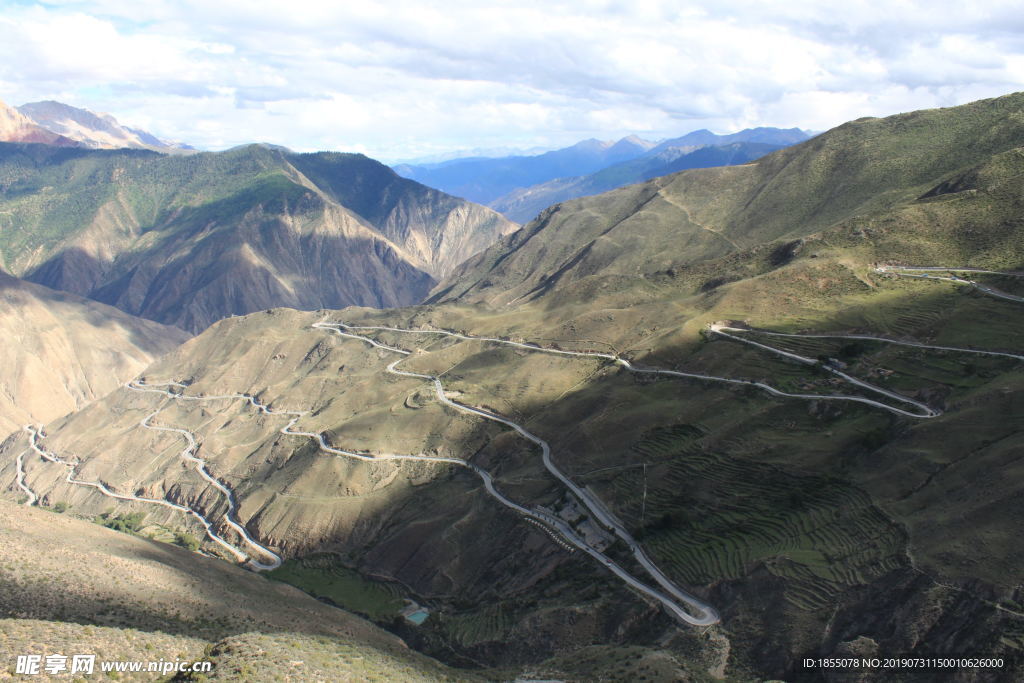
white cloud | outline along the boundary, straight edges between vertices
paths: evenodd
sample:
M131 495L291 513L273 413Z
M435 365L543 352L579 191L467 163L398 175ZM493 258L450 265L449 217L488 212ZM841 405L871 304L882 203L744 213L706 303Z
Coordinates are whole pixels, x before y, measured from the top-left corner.
M652 0L571 2L448 0L444 3L409 0L354 3L256 0L182 1L64 0L44 6L0 5L0 98L16 103L49 97L112 113L127 123L146 126L157 134L215 148L260 139L302 149L359 149L382 157L408 157L455 148L570 143L584 136L610 137L637 131L651 137L679 135L699 126L724 131L747 125L778 125L822 129L852 118L955 103L1020 89L1024 73L1024 17L1014 2L991 1L982 8L964 3L791 0L785 4L738 0L686 3Z

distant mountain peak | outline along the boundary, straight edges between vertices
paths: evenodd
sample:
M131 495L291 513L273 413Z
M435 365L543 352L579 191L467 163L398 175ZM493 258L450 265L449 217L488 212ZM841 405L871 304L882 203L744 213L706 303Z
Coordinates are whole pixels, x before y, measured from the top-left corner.
M93 148L130 148L147 149L167 153L186 153L195 149L182 143L163 140L145 131L121 125L111 114L99 113L51 100L22 104L17 111L36 125L61 136L78 142L82 146Z
M0 101L0 141L7 142L38 143L68 147L80 146L75 141L38 125L15 108Z
M608 141L604 141L594 138L588 138L577 143L571 146L569 149L580 150L593 150L597 151L604 150L611 147L612 143Z
M614 156L620 153L627 154L631 156L644 153L655 146L657 143L643 139L636 135L629 135L617 141L608 148L609 154Z

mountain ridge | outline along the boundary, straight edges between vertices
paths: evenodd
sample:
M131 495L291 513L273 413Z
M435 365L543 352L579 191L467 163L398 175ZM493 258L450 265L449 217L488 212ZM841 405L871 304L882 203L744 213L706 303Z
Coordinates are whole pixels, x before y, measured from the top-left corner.
M165 153L187 154L197 151L184 143L164 141L145 131L123 126L110 114L96 113L86 109L51 100L22 104L16 109L37 125L63 137L74 140L84 147L99 149L110 149L125 148L148 149Z
M16 109L0 101L0 142L38 143L62 147L79 147L79 142L53 132L36 124Z
M491 211L402 178L366 156L329 153L295 154L254 144L220 153L166 156L146 150L59 150L38 146L0 145L1 204L8 212L0 217L0 225L21 228L1 232L0 257L8 270L31 281L97 299L131 313L197 331L224 316L283 305L306 309L353 304L388 306L412 303L424 297L436 278L501 235L519 227Z

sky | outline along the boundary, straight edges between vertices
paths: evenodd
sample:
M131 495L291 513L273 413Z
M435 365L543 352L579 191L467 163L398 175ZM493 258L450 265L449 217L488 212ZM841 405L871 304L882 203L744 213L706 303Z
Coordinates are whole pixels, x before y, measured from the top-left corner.
M721 133L759 125L823 130L855 118L957 104L1024 89L1024 15L1019 2L801 1L778 3L726 0L707 2L663 2L656 0L518 0L373 1L153 0L55 0L43 3L0 0L0 100L15 105L47 98L115 115L120 122L208 150L256 141L280 144L301 151L326 150L355 151L386 160L408 159L475 149L558 148L586 138L615 139L633 133L649 139L672 138L702 127Z

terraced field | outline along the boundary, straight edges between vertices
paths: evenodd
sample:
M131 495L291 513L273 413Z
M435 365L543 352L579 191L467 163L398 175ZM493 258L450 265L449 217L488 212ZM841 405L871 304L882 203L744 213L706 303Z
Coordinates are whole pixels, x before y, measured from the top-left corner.
M478 610L471 612L449 616L444 616L439 619L439 628L444 631L448 639L464 647L472 647L483 643L496 642L502 641L513 626L515 622L513 611L507 606L501 603L496 603L485 606Z
M661 464L647 476L647 496L636 497L643 472L635 469L621 474L614 482L621 499L633 501L621 511L626 521L640 530L651 552L675 578L691 586L744 577L759 565L786 581L785 599L796 608L809 611L831 604L846 587L864 585L905 564L903 532L873 504L864 492L835 478L799 474L725 453L705 451L700 442L701 428L693 424L656 430L633 447L642 460ZM744 444L736 443L736 450L743 451Z

